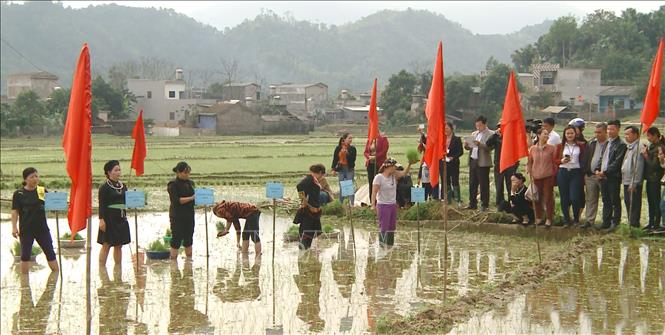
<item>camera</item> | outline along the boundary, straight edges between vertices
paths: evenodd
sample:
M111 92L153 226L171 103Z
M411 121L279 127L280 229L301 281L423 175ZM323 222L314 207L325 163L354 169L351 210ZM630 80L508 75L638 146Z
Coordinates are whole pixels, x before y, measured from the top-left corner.
M525 127L527 132L534 133L536 133L542 126L543 121L539 119L527 119L525 123Z

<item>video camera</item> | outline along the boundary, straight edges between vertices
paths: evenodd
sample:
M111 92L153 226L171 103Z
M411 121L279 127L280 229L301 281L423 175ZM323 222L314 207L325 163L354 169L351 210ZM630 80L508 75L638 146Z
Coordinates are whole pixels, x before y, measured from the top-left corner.
M536 133L542 126L543 121L539 119L527 119L525 123L525 127L527 132L532 133Z

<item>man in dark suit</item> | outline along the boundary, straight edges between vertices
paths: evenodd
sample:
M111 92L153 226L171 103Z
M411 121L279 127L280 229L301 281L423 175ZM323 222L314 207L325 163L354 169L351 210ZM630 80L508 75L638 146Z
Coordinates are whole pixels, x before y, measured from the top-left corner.
M622 182L621 169L624 158L627 148L625 143L620 139L619 135L621 124L619 120L613 120L608 122L608 143L602 158L601 167L600 171L595 172L597 176L601 179L601 190L603 206L601 229L606 229L609 231L616 229L621 219L621 207L620 190Z

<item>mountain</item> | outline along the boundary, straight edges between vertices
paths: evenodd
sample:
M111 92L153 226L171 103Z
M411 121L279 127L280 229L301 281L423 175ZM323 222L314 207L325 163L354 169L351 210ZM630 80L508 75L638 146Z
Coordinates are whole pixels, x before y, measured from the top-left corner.
M383 10L354 22L340 26L311 23L277 15L268 11L233 28L220 31L170 9L137 8L111 4L72 9L59 3L37 2L14 4L2 2L0 11L2 92L6 89L6 76L11 73L44 70L59 75L61 86L69 86L75 61L82 44L88 41L91 51L93 71L105 75L111 65L128 61L140 62L150 58L157 58L192 73L208 73L214 80L222 80L223 65L235 61L238 68L237 81L290 82L324 82L330 86L331 94L341 87L367 91L374 76L385 84L391 74L403 69L424 71L431 68L438 40L444 41L444 63L446 74L479 72L491 56L509 64L512 51L535 41L550 28L550 20L507 35L477 35L441 15L422 10L389 11ZM194 84L212 80L193 76Z

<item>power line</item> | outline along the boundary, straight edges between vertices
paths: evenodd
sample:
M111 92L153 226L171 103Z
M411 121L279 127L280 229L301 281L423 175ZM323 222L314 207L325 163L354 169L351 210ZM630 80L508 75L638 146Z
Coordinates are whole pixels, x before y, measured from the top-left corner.
M36 65L31 61L15 48L8 42L5 40L1 38L0 39L3 42L12 49L12 50L26 61L35 68L40 71L45 72L47 71L45 71Z

